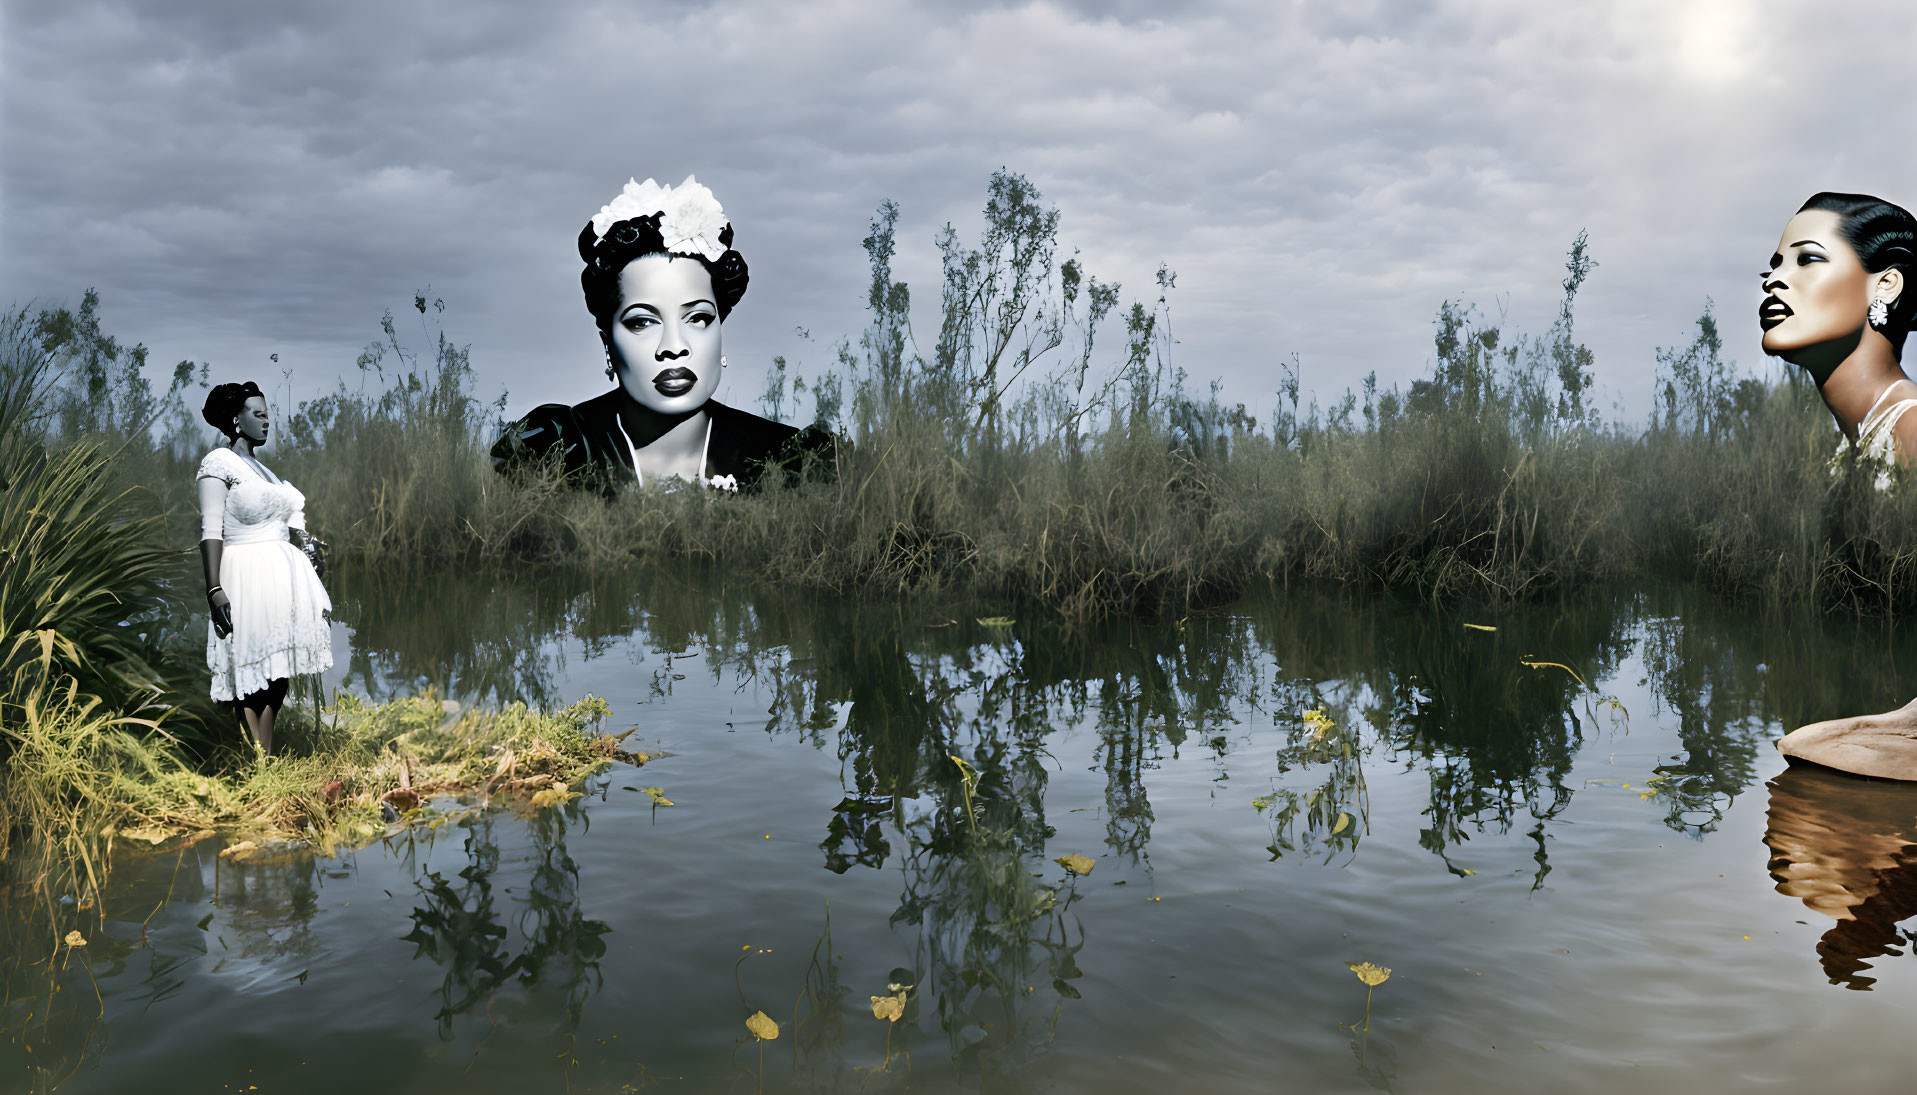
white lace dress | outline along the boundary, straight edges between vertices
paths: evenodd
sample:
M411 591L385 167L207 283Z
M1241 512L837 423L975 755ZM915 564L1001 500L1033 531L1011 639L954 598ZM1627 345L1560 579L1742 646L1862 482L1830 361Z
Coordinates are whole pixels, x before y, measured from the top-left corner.
M1876 468L1875 486L1880 491L1888 488L1892 481L1892 469L1899 464L1900 452L1894 430L1901 417L1917 405L1917 398L1905 398L1886 403L1886 399L1899 387L1900 383L1887 386L1859 425L1857 441L1853 445L1858 460L1868 462ZM1846 454L1841 444L1838 453L1833 459L1833 465Z
M233 700L264 689L275 679L320 672L333 665L329 621L330 599L306 556L289 542L288 528L304 529L304 496L294 487L257 469L228 447L209 451L196 473L202 512L202 538L223 540L219 581L231 603L233 631L222 640L209 620L207 656L212 675L211 695L214 700Z

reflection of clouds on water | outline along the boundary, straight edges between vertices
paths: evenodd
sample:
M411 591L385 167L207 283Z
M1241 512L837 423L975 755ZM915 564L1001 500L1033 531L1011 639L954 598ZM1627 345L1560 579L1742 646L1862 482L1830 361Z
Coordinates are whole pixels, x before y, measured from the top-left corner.
M1867 990L1877 979L1861 975L1877 957L1904 954L1903 948L1917 940L1898 929L1898 922L1917 914L1917 786L1868 780L1820 769L1792 767L1771 781L1766 843L1771 851L1769 869L1780 893L1800 899L1809 908L1837 921L1821 938L1816 950L1831 983Z
M321 883L313 853L303 851L254 861L215 860L216 882L213 920L209 921L210 953L218 955L209 972L236 980L242 990L268 992L298 983L322 947L312 921L319 907Z

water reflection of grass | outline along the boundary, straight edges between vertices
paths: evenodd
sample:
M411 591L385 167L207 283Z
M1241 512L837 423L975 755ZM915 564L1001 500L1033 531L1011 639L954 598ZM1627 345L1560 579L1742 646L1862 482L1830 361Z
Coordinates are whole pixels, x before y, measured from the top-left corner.
M565 844L570 810L540 810L529 826L532 868L529 883L522 889L516 918L498 907L494 889L500 882L501 859L494 815L474 814L460 820L465 867L454 873L426 869L420 876L411 932L402 938L416 945L415 957L426 958L445 968L436 1018L442 1040L452 1039L456 1018L476 1009L489 1011L496 996L515 985L525 992L555 987L563 998L567 1032L576 1031L586 1000L599 985L598 964L606 951L607 923L582 916L577 867Z
M899 871L898 924L914 954L907 974L920 989L925 1029L874 1017L864 1003L888 983L869 970L849 984L818 968L789 1025L780 1000L799 986L747 983L752 1008L722 1017L751 1066L758 1050L736 1023L754 1007L777 1019L784 1032L765 1057L777 1073L791 1044L801 1073L847 1083L846 1069L881 1067L890 1035L893 1073L951 1058L964 1075L1008 1075L1050 1052L1055 1021L1070 1017L1099 925L1051 861L1067 851L1097 854L1100 884L1133 855L1149 870L1152 771L1177 749L1216 764L1244 813L1253 780L1306 790L1329 784L1341 805L1293 840L1299 852L1364 834L1364 781L1406 767L1430 789L1423 808L1431 865L1494 873L1468 854L1490 832L1536 837L1538 885L1550 868L1547 836L1581 785L1568 767L1584 746L1624 732L1585 713L1586 688L1568 672L1527 668L1526 660L1560 661L1607 689L1628 657L1641 659L1668 723L1677 701L1693 705L1678 731L1682 763L1718 788L1741 789L1776 689L1804 689L1791 702L1819 703L1820 675L1861 651L1881 651L1881 634L1824 623L1817 643L1787 640L1753 620L1679 602L1603 599L1468 618L1496 620L1498 631L1462 630L1456 614L1411 602L1354 603L1312 591L1175 621L1119 621L1082 631L1031 619L997 629L935 628L891 606L800 607L753 589L702 593L693 582L688 592L652 599L638 625L645 649L703 650L716 687L734 688L734 674L759 676L768 732L795 747L815 740L841 756L843 784L820 812L828 867ZM483 1035L475 987L526 952L512 934L514 910L495 899L489 921L509 930L497 947L461 959L454 935L467 930L479 948L493 930L462 916L483 904L457 864L435 867L448 892L425 879L416 904L447 949L421 953L465 972L436 1006ZM1091 733L1108 803L1128 804L1129 818L1105 811L1107 847L1081 832L1066 844L1048 832L1058 808L1048 744L1072 730ZM539 984L592 994L590 940L558 918ZM1850 682L1865 689L1894 686L1894 671L1878 666ZM470 830L451 823L407 839L456 838ZM502 985L510 1001L525 987L516 971ZM436 730L438 710L420 710L418 725ZM1245 749L1243 726L1256 725L1258 749ZM1721 811L1726 791L1697 796ZM955 754L976 773L967 806L967 780ZM1393 1060L1385 1042L1366 1068Z

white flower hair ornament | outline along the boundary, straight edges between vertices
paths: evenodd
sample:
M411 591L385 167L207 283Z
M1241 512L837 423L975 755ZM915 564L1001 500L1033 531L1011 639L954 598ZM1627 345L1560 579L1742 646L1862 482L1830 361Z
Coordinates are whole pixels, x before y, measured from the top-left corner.
M690 175L678 187L662 186L649 177L643 184L630 179L621 192L591 219L591 228L597 239L602 240L623 220L655 218L667 253L716 261L729 250L729 226L723 210L712 191Z

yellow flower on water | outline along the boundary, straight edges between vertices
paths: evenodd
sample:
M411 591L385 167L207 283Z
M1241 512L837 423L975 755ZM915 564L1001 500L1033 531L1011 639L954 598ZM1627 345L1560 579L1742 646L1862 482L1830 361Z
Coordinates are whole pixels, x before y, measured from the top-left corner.
M1362 963L1347 963L1348 966L1360 980L1368 986L1374 987L1385 982L1392 973L1391 969L1380 967L1368 962Z
M1301 717L1306 726L1312 730L1314 742L1323 740L1325 734L1336 727L1335 722L1328 717L1325 706L1321 706L1315 709L1303 711Z
M874 1017L896 1023L902 1015L905 998L904 994L884 996L871 996L871 1005Z
M756 1039L763 1041L776 1039L779 1034L779 1025L762 1011L757 1011L744 1022L748 1030Z
M531 796L531 805L535 808L543 808L562 804L574 798L580 797L579 793L570 791L566 783L556 782L551 786L536 792Z
M1095 868L1095 862L1082 854L1075 853L1060 857L1056 857L1054 861L1065 867L1072 874L1081 876L1089 874Z
M85 947L88 941L83 937L79 931L75 930L69 932L64 939L65 944L71 947Z

